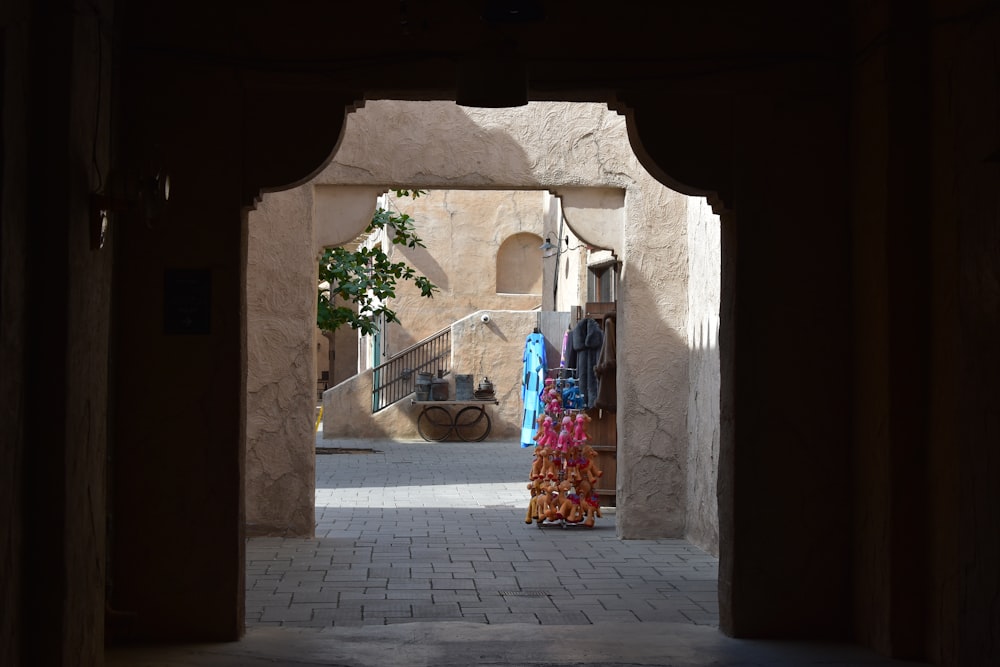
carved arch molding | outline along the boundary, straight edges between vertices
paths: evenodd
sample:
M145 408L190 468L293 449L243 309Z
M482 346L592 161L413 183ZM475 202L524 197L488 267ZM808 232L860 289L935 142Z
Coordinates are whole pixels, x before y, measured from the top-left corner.
M652 176L671 189L690 195L706 196L717 214L729 210L732 204L731 149L725 105L710 109L694 105L673 109L666 100L643 98L624 103L616 100L607 106L625 116L630 144L640 162ZM254 206L263 192L283 190L305 183L321 171L332 159L342 138L347 114L363 107L355 98L338 97L315 92L293 96L284 91L279 94L256 95L254 104L247 106L245 144L247 185L243 205Z

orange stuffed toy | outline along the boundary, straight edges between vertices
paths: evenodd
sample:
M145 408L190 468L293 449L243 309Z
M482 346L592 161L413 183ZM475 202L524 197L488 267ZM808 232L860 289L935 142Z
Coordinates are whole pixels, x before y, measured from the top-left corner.
M580 469L581 474L592 486L596 484L597 480L603 475L603 471L597 468L595 461L597 457L597 452L589 445L585 445L582 452L583 456L581 460Z
M530 498L525 519L525 524L531 524L534 519L540 521L545 517L541 517L539 508L540 504L539 500L544 494L542 488L544 480L540 479L534 479L528 483L527 487L530 492Z
M558 484L559 495L558 502L558 506L555 512L556 519L564 519L572 522L579 508L578 497L571 481L565 480ZM575 498L578 503L573 503ZM574 508L575 504L576 510Z
M546 447L540 446L536 446L535 451L535 455L529 475L529 480L534 480L539 478L545 476L544 470L546 462L549 456L549 451Z

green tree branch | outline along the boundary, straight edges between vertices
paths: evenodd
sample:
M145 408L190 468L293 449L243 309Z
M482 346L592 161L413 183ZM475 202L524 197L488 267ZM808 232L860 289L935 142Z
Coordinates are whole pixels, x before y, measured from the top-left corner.
M404 261L392 262L386 252L379 247L360 247L352 251L341 247L325 250L319 262L318 282L317 325L323 332L331 332L346 324L366 335L377 333L379 319L384 317L386 322L400 322L396 312L387 306L388 300L396 296L395 289L400 280L412 281L420 290L422 297L431 298L438 289L427 277L420 274ZM411 248L425 247L415 230L414 221L410 216L378 207L365 231L368 235L382 229L393 245L400 245ZM418 198L426 191L405 189L395 191L396 196Z

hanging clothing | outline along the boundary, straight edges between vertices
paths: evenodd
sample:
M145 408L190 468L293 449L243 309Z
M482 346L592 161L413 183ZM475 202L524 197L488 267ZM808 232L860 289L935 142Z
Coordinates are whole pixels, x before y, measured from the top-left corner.
M562 344L560 360L560 368L567 368L567 361L570 349L570 338L571 330L568 326L564 334Z
M532 447L536 444L534 440L538 425L537 418L542 413L543 407L541 398L547 366L546 359L546 343L543 335L537 331L527 336L523 354L523 364L521 396L524 407L520 442L522 448Z
M593 407L597 397L598 382L594 371L594 367L603 344L603 335L600 325L594 320L588 317L580 320L571 332L571 351L567 362L571 368L575 367L581 390L587 407Z
M603 344L597 362L593 368L598 381L597 395L594 407L616 413L617 390L616 373L617 366L616 359L616 316L612 314L605 314L603 322Z

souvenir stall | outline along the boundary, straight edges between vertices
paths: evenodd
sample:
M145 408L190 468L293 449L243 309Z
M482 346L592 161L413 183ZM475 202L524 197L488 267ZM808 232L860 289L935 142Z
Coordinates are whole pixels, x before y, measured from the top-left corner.
M545 340L538 329L528 336L525 349L522 394L525 407L522 428L521 446L536 448L528 482L529 504L524 523L542 525L581 525L592 527L601 515L601 506L616 505L616 362L615 303L588 304L587 311L579 310L575 326L567 327L563 335L559 366L546 368Z
M600 498L595 485L604 473L596 466L597 453L588 443L587 429L590 419L586 412L584 396L571 368L558 367L548 370L541 395L542 413L538 416L535 436L535 454L529 476L528 488L530 495L525 524L569 526L573 525L594 526L597 518L601 517Z

